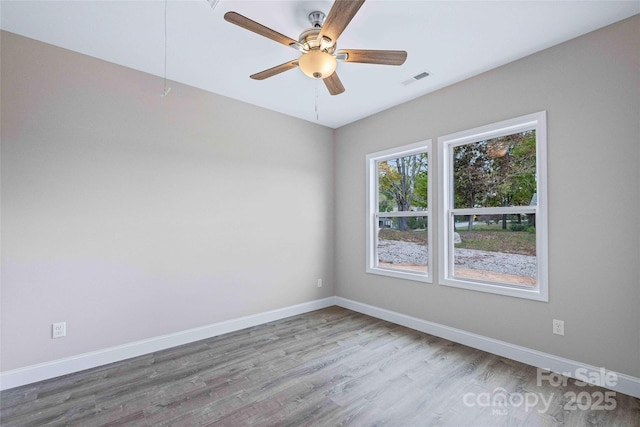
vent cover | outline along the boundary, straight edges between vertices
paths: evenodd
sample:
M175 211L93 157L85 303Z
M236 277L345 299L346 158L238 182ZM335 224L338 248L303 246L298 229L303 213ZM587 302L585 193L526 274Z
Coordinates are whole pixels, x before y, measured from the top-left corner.
M414 76L407 80L402 82L403 85L408 85L429 76L430 74L429 72L425 71L422 72Z

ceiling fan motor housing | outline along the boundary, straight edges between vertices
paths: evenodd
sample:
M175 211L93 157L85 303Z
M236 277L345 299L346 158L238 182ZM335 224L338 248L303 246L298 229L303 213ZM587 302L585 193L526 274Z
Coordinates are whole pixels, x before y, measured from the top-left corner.
M301 45L305 47L307 51L314 50L321 50L326 52L332 55L336 49L336 44L325 38L319 42L318 38L318 34L320 33L321 28L309 28L301 33L298 40Z
M312 27L305 30L300 34L298 41L304 47L306 52L313 50L320 50L328 53L333 54L336 49L335 43L331 40L325 37L319 41L318 35L321 33L322 26L325 20L325 14L320 11L315 11L310 13L308 17Z

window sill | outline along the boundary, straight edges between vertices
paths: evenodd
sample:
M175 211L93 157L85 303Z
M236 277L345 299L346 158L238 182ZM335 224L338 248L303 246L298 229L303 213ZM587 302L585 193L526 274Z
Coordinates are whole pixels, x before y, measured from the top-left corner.
M504 285L500 285L495 283L457 279L442 279L439 284L444 286L455 287L464 289L513 297L533 300L545 302L548 302L548 294L539 286L527 288L528 287L521 287Z
M402 271L394 269L390 269L378 267L368 267L366 270L367 273L385 276L420 282L425 283L432 283L432 279L429 275L421 273L415 273L407 271Z

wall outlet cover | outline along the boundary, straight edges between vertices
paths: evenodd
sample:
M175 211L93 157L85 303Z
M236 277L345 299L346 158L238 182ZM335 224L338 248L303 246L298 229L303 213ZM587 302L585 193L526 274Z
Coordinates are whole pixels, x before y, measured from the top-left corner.
M564 321L555 319L553 319L553 333L559 335L563 336L564 334Z
M57 338L61 338L65 336L66 336L66 322L58 322L52 324L52 337L53 339Z

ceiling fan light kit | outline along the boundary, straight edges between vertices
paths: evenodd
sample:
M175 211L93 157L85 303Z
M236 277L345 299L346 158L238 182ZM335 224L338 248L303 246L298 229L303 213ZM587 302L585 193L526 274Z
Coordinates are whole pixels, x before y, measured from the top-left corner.
M312 27L302 32L297 41L237 13L232 11L227 12L224 16L225 20L253 32L295 49L302 53L298 60L293 60L252 75L252 79L261 80L271 77L293 68L299 67L304 74L313 79L322 79L331 95L341 94L345 89L336 73L337 61L387 65L401 65L405 62L407 55L406 51L388 50L366 50L348 49L336 52L337 39L351 21L365 0L336 0L327 15L319 11L313 11L308 16Z
M301 56L298 61L301 71L308 76L315 79L322 79L328 77L335 72L337 65L336 58L332 55L316 48Z

